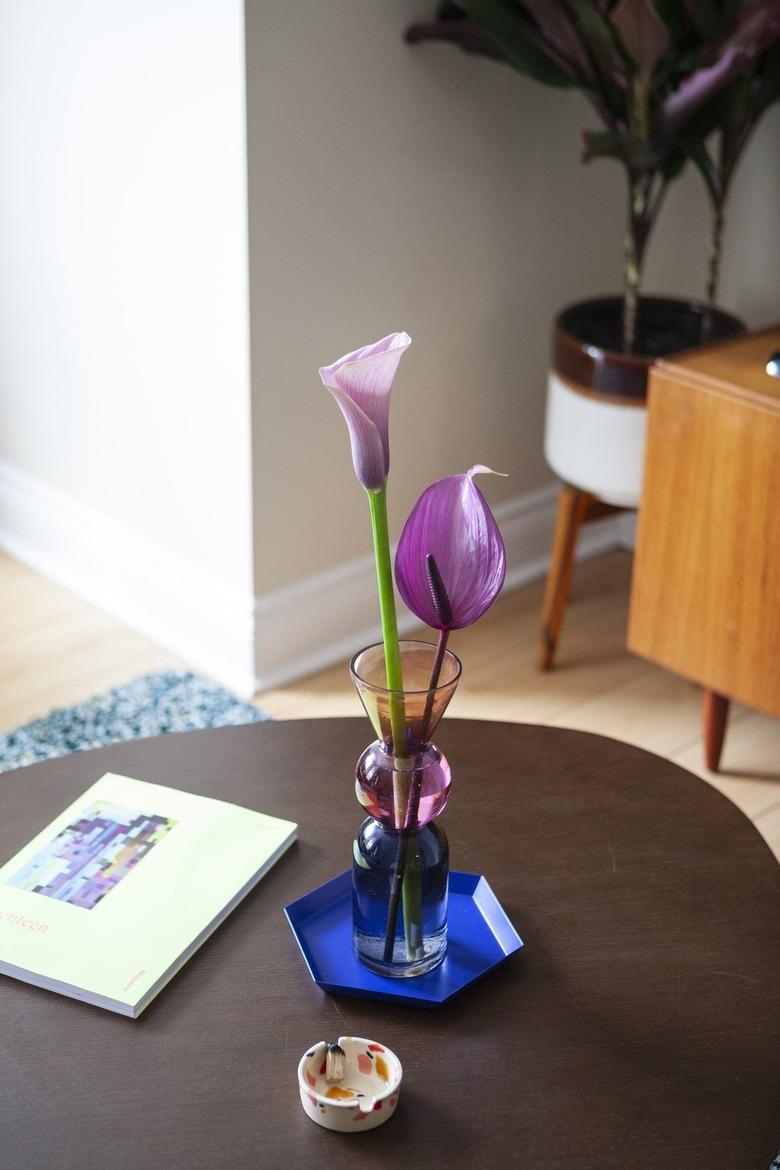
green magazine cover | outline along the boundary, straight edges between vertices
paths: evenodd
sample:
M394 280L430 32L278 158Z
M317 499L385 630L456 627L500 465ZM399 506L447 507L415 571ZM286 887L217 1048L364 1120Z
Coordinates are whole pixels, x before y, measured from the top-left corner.
M214 799L108 772L0 868L0 973L136 1018L175 973L296 839L296 824Z

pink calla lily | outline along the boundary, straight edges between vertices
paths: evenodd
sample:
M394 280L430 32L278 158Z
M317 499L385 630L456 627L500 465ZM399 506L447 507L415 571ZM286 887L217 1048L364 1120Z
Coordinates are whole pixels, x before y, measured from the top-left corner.
M493 472L488 468L478 464L464 474L454 475L438 480L423 492L406 521L399 540L395 563L396 584L406 605L421 620L434 629L459 629L473 624L489 607L500 593L506 574L505 547L498 526L486 500L472 480L476 474ZM427 559L433 557L451 609L445 619L435 603Z
M319 372L323 383L333 396L342 411L349 430L354 468L359 481L366 490L376 492L382 488L389 470L389 409L393 381L401 357L412 341L406 332L398 332L346 355L331 365L320 368Z

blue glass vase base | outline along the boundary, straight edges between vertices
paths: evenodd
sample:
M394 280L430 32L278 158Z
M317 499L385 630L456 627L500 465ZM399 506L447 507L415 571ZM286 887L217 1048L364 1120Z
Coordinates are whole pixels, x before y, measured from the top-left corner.
M313 980L324 990L333 994L391 1001L412 1006L435 1008L445 1003L521 948L523 943L485 878L479 875L457 872L449 873L448 902L448 946L444 961L432 971L412 979L401 980L373 973L357 961L353 953L352 926L352 873L350 869L286 906L284 910Z

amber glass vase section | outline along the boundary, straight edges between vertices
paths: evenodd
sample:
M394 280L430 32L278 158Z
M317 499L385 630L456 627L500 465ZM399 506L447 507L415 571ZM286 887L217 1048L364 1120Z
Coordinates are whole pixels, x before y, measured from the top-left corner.
M384 648L381 642L358 652L350 664L351 677L378 738L395 755L411 754L430 741L456 689L461 673L461 662L452 652L445 651L437 685L431 689L430 682L436 651L435 644L422 641L401 640L400 655L403 683L403 691L392 691L387 688ZM400 708L403 712L403 742L393 743L394 721Z

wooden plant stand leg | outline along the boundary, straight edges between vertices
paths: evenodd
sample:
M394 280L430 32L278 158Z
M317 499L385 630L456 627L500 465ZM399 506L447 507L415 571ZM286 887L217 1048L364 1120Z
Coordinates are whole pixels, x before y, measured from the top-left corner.
M707 768L714 772L718 771L725 733L730 700L719 693L705 688L703 692L702 703L702 717L705 761Z
M573 564L573 558L578 532L593 499L589 493L568 485L562 485L559 495L554 540L543 603L540 639L537 655L537 664L540 670L549 670L552 665L570 587Z

